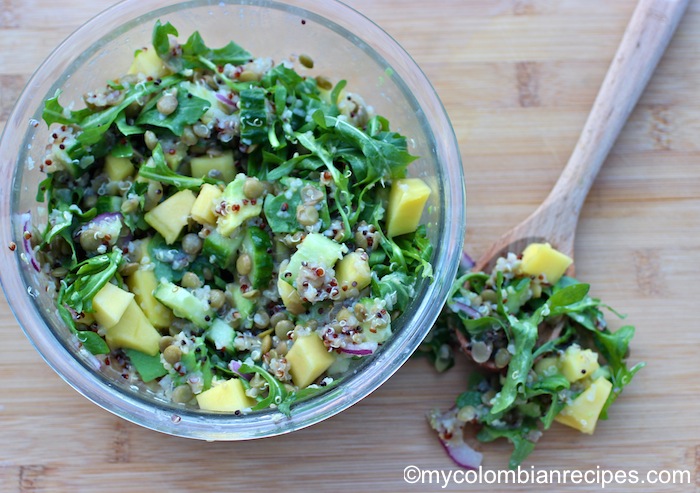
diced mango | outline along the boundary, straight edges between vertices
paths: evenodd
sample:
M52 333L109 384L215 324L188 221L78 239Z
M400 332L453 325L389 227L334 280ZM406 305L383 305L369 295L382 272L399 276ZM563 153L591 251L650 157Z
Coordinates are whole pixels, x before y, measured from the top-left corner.
M336 265L335 268L336 279L341 292L346 292L354 288L361 290L368 286L371 282L371 272L367 254L361 251L357 251L346 254Z
M111 155L107 155L105 158L105 164L104 168L106 173L110 180L115 181L122 181L134 174L135 170L134 166L129 158L123 158L115 157Z
M209 184L203 184L191 210L191 217L200 224L216 224L216 218L214 209L217 204L216 201L222 196L222 190L217 186Z
M290 313L297 315L305 312L305 308L298 292L293 286L279 278L278 280L278 290L284 305Z
M602 409L612 390L612 383L603 377L601 377L596 380L574 400L571 404L565 407L554 419L558 422L579 430L583 433L589 434L593 434L598 419Z
M289 370L294 384L301 388L305 388L309 385L325 371L328 369L335 359L334 355L329 353L319 336L315 333L297 338L287 354L286 358L290 366Z
M544 275L548 283L552 284L556 284L572 263L573 261L570 257L556 250L548 243L532 243L526 247L523 252L521 268L522 272L528 275L535 276Z
M150 263L150 251L149 253L150 236L145 238L132 241L133 248L132 261L139 263Z
M167 244L171 244L175 242L184 227L187 225L191 210L194 204L196 197L191 190L183 190L176 193L144 215L145 221L163 236Z
M216 170L221 173L221 176L225 183L229 183L235 178L236 174L233 153L232 151L224 151L221 155L215 156L211 156L207 155L199 157L192 158L190 162L191 166L191 176L197 178L209 176L210 171Z
M131 348L152 356L156 355L159 351L159 343L161 336L153 326L138 305L135 300L131 300L126 310L118 323L106 331L105 340L111 349L124 348Z
M130 290L134 295L137 303L154 327L159 328L166 328L170 326L174 318L172 311L162 304L153 296L153 292L159 284L153 269L138 269L125 280Z
M598 357L597 353L589 349L582 350L576 343L568 347L560 359L559 365L561 372L566 379L573 383L591 375L599 368Z
M209 389L197 395L196 399L200 408L204 410L223 412L233 412L253 407L257 402L245 394L245 389L240 380L236 378L232 378Z
M427 184L422 180L418 178L406 178L394 180L390 191L387 215L386 228L388 237L392 237L413 232L417 229L421 218L424 207L429 197L431 191Z
M106 329L112 327L118 323L124 314L135 295L122 289L108 282L105 286L98 291L93 298L92 303L95 320Z
M169 72L162 59L158 55L154 49L149 47L150 48L143 48L137 52L131 66L128 71L128 74L140 74L156 79L165 76Z

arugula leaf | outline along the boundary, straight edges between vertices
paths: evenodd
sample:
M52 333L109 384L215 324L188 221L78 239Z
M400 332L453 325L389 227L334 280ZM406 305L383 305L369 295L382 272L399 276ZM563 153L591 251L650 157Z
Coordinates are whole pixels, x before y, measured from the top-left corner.
M372 284L372 297L387 300L387 308L391 310L398 310L403 312L415 295L414 280L403 272L397 271L388 274L377 280L373 275Z
M252 56L249 52L232 41L222 48L214 49L208 48L198 31L195 31L181 47L182 51L182 62L183 68L192 68L190 69L204 68L201 63L201 58L204 58L217 65L222 66L226 64L237 65L241 65L250 61Z
M287 396L287 392L282 383L261 367L257 366L250 360L246 360L240 367L238 371L243 374L248 373L257 373L268 383L268 396L258 401L260 402L251 409L254 410L267 409L272 404L279 406L284 401Z
M152 356L137 350L131 349L124 349L125 353L144 382L148 382L154 380L167 374L167 371L161 362L159 354Z
M513 444L514 450L509 461L509 469L516 469L522 462L534 449L535 443L527 438L528 434L531 430L527 428L501 429L486 424L477 434L477 438L483 442L490 442L500 438L506 438ZM533 429L537 429L533 425Z
M57 90L53 98L50 98L45 101L44 108L42 114L42 118L48 126L50 126L55 123L67 125L78 124L85 118L93 112L88 108L76 111L66 109L60 104L58 100L62 90Z
M82 344L85 349L94 355L108 354L110 351L109 347L103 338L96 333L91 331L76 331L75 334L77 338Z
M73 223L73 213L64 207L59 208L59 214L52 214L51 221L46 225L51 227L45 234L41 246L43 247L51 243L55 237L71 227ZM51 222L54 224L51 226Z
M625 361L628 352L629 344L634 335L635 330L633 326L627 325L620 328L615 333L599 331L594 332L594 343L606 360L610 366L613 386L613 389L601 412L601 419L607 419L607 411L610 405L615 401L622 391L625 386L629 384L635 374L646 365L640 362L628 371Z
M209 178L197 178L184 176L174 171L167 165L161 144L159 142L152 152L153 162L152 166L143 165L139 170L139 175L144 178L151 179L166 184L174 186L179 190L189 189L198 191L204 183L216 183L216 181Z
M112 252L89 258L79 263L62 282L66 284L65 295L65 303L79 313L85 311L92 312L92 298L102 287L114 277L122 258L121 249L115 248Z
M186 126L197 123L202 116L212 106L208 100L197 97L188 92L181 84L177 93L178 104L175 111L169 115L165 116L155 107L147 111L142 112L136 120L136 125L147 125L165 128L169 130L178 137L181 137Z
M552 294L548 301L548 303L553 313L557 313L562 310L562 308L581 302L586 296L590 288L588 284L579 283L577 284L573 284L558 290Z
M123 110L117 117L115 121L117 127L120 133L126 137L133 135L140 135L145 133L145 129L142 128L136 125L132 125L127 123L126 115Z
M160 58L166 59L170 51L170 44L169 35L178 36L178 30L168 21L164 26L159 19L157 20L152 31L152 43L156 51Z
M533 363L533 349L537 340L538 333L537 328L540 316L521 321L511 315L509 319L512 333L512 342L516 348L511 359L503 386L494 399L491 413L496 414L505 411L511 407L526 380Z
M308 186L313 187L323 194L319 216L321 220L321 229L327 229L330 225L330 216L327 203L327 198L325 188L320 184L309 181L303 181L299 184L297 179L291 180L282 178L281 182L288 188L284 189L277 195L267 195L264 202L264 212L269 226L274 233L293 233L303 229L296 217L296 211L298 206L304 203L301 194L302 189ZM297 185L289 188L292 184Z

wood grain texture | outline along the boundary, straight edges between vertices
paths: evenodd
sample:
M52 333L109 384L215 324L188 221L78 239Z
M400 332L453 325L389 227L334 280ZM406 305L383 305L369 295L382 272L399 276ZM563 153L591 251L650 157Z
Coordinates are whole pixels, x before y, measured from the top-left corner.
M691 474L691 485L608 486L605 491L700 491L700 357L700 326L694 313L700 294L697 279L700 272L700 63L700 0L694 0L667 52L595 182L582 211L575 246L578 277L593 285L593 293L624 313L637 328L631 359L649 362L591 437L560 427L545 435L525 465L543 469L606 469L617 470L688 469ZM432 406L447 407L465 384L470 368L463 362L445 375L436 375L424 360L409 361L390 381L365 400L330 420L288 436L243 443L205 443L166 436L126 423L82 398L49 369L27 341L3 298L0 307L0 492L231 491L235 490L442 491L440 484L408 485L402 479L405 466L453 469L423 418ZM530 214L549 192L572 150L635 5L635 0L348 0L349 4L375 21L401 43L429 76L451 117L462 153L468 196L466 249L478 256L498 236ZM63 0L0 0L0 120L5 120L22 85L51 49L89 17L117 1ZM571 484L546 486L449 485L448 491L591 491L597 488ZM487 468L505 468L510 446L500 443L483 446ZM613 328L624 323L610 318Z

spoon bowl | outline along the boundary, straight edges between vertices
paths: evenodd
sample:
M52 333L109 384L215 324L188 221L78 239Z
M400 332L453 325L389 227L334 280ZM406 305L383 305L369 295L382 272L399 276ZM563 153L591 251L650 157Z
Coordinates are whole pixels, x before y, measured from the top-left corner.
M574 241L579 215L587 195L602 165L635 106L667 47L688 5L690 0L640 0L626 29L620 44L600 89L579 139L566 166L547 198L530 216L500 237L475 263L473 271L482 271L492 268L498 258L510 252L519 253L530 243L548 242L559 251L574 259ZM566 273L574 275L574 263Z

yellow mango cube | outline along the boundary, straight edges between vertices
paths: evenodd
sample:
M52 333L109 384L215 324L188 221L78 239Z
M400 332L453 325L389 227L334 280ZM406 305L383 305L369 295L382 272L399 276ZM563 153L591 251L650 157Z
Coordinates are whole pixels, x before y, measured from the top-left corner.
M98 291L93 298L92 303L95 320L106 329L112 327L118 323L127 309L135 295L122 289L108 282L105 286Z
M159 343L161 336L159 332L155 329L136 302L132 300L118 323L106 331L105 340L111 349L124 348L128 348L137 350L152 356L156 355L159 351Z
M371 284L371 272L368 260L368 256L364 251L347 253L341 260L336 263L335 270L335 276L342 293L354 288L360 291Z
M145 214L144 218L147 223L162 235L168 245L175 242L179 236L183 228L187 225L196 197L191 190L183 190L176 193Z
M568 347L564 353L560 358L559 366L562 374L569 382L574 383L593 374L599 368L598 357L597 353L589 349L582 350L576 343Z
M137 74L141 73L147 77L151 77L155 79L160 78L168 74L169 72L162 59L161 59L152 47L140 49L135 56L131 66L128 71L128 74Z
M217 199L219 199L223 192L219 187L209 184L203 184L191 210L191 218L200 224L210 224L212 225L216 223L216 216L214 212L214 209L217 204Z
M397 236L413 232L417 229L421 218L424 207L430 195L431 191L427 184L422 180L418 178L405 178L394 181L390 190L386 224L386 230L389 237Z
M299 294L295 288L285 281L279 278L278 283L278 291L285 306L290 313L297 315L305 312L306 310Z
M290 366L289 370L294 384L301 388L305 388L310 384L331 366L335 359L333 354L329 353L323 342L316 333L297 338L287 354L286 358Z
M211 156L207 155L199 157L192 158L190 162L191 168L191 176L197 178L209 176L209 172L215 170L221 173L221 177L225 183L229 183L235 178L236 174L233 153L232 151L224 151L221 155L215 156Z
M209 389L197 395L196 399L200 408L204 410L223 412L233 412L253 407L257 402L245 394L245 390L239 378L232 378Z
M153 291L157 288L158 282L154 270L148 269L139 269L125 279L130 290L134 295L136 302L154 327L159 328L166 328L170 326L174 318L172 311L162 304L153 295Z
M612 390L612 383L603 377L601 377L596 380L585 390L569 405L564 408L554 419L558 422L576 429L587 434L593 434L598 419L602 409Z
M532 243L525 248L522 257L521 271L525 274L533 276L543 275L548 283L555 285L573 262L571 258L551 247L550 243Z
M106 173L110 180L115 181L122 181L134 174L135 168L130 159L131 158L118 158L108 154L105 159L105 164L104 168Z

